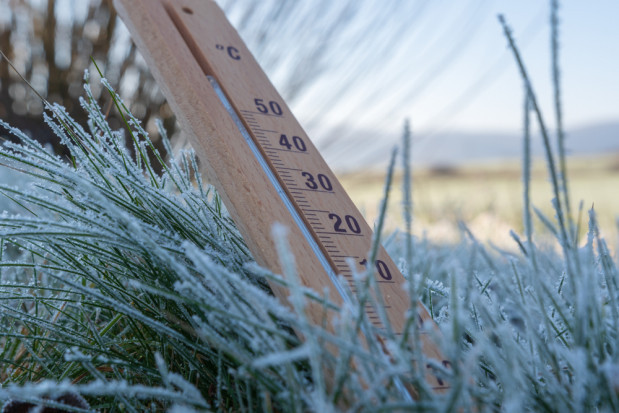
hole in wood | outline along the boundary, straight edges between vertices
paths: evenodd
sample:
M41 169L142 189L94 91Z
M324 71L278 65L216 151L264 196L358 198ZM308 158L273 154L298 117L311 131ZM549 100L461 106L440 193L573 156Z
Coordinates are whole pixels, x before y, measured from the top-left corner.
M182 10L186 13L191 15L193 14L193 10L191 8L187 7L183 7Z

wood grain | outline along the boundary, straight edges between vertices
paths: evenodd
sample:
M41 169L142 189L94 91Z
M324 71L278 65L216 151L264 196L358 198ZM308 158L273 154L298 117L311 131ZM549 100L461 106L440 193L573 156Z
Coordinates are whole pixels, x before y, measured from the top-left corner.
M343 299L302 233L245 141L240 131L216 95L206 75L215 79L289 198L334 272L345 277L349 292L356 293L353 272L363 272L373 240L372 231L333 173L218 6L212 0L115 0L116 6L169 102L181 125L207 169L208 176L222 196L225 204L257 262L275 272L282 273L271 235L273 224L279 222L289 228L292 251L295 257L299 276L304 285L320 292L329 286L329 300L340 305ZM403 288L404 278L385 250L380 246L376 259L374 277L385 305L384 309L394 334L402 334L410 300ZM440 361L445 360L428 333L422 337L424 355ZM426 378L435 391L444 391L449 386L428 369ZM385 328L375 307L368 306L366 310L369 321L379 330ZM416 302L419 323L434 324L424 306ZM316 323L321 322L325 313L316 306L311 318ZM287 292L274 284L273 291L281 300L285 300Z

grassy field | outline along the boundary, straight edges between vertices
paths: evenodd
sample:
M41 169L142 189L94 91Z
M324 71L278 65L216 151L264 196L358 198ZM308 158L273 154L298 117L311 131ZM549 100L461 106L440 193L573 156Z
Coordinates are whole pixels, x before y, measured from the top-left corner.
M522 169L520 163L514 160L450 168L419 169L414 171L414 231L417 236L426 235L431 241L457 243L461 239L457 221L463 221L480 240L490 242L502 248L516 248L515 244L509 234L510 229L523 234L523 198ZM572 158L568 160L569 188L575 222L580 222L580 239L583 243L587 227L587 211L594 205L600 224L602 234L616 253L618 232L616 222L619 215L619 153L605 156ZM376 218L384 185L384 171L346 173L340 176L343 185L371 224ZM531 198L534 206L553 218L551 202L552 193L545 163L540 160L533 164L531 188ZM396 177L389 206L388 229L393 230L403 227L401 206L401 174ZM536 231L539 237L548 232L539 221L535 220ZM582 200L584 209L580 221L578 209Z

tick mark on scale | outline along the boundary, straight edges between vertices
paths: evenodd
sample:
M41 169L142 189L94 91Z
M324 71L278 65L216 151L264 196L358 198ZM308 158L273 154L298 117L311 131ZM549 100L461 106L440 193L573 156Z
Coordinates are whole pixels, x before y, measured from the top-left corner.
M362 234L357 234L338 232L319 232L319 234L329 234L343 236L354 236L358 237L361 236L365 236Z

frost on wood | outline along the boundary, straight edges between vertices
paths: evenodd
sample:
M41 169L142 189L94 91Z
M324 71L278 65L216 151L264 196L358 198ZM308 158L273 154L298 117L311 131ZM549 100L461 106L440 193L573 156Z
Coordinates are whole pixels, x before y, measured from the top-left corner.
M202 183L192 151L173 156L156 153L140 123L116 100L127 120L126 130L111 131L87 84L82 104L89 115L88 125L78 126L58 105L48 108L47 122L71 152L67 159L56 156L33 140L2 123L2 128L16 136L20 143L5 143L0 150L6 183L0 185L5 213L0 216L0 400L35 402L67 392L83 395L94 409L112 402L135 411L166 409L177 411L223 410L336 411L346 406L359 411L422 409L429 411L469 410L474 404L479 411L505 410L609 411L618 410L619 277L615 260L610 256L591 213L588 243L567 258L536 245L529 235L521 256L489 252L463 227L464 242L454 246L433 246L427 241L393 235L387 247L412 278L404 287L425 303L442 330L443 351L452 363L451 370L422 357L414 312L408 315L411 328L409 337L361 338L361 328L372 331L362 307L354 302L339 310L334 327L309 324L304 312L309 302L333 309L322 291L313 291L299 285L283 229L274 230L285 274L273 274L255 264L214 189ZM452 384L448 394L438 395L428 389L422 374L427 364ZM279 303L266 287L265 278L291 289L289 303ZM403 396L398 382L417 389L420 400L413 402ZM369 297L364 305L373 305L372 283L359 282L359 294ZM551 228L557 226L550 218L542 217Z

